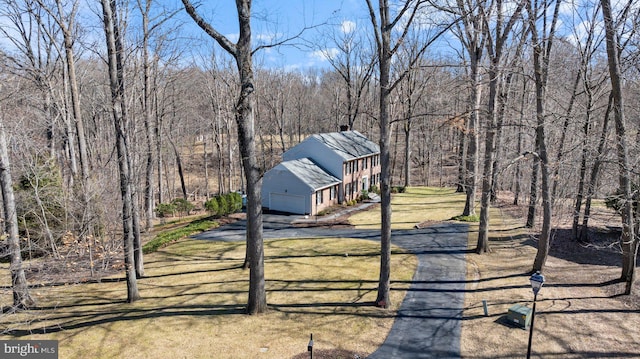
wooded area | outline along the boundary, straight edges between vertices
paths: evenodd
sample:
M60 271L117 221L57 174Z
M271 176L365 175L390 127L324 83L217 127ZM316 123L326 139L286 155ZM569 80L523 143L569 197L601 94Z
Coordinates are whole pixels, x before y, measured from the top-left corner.
M344 124L381 144L382 268L388 267L390 233L390 191L393 186L454 186L468 195L463 215L479 217L478 253L488 252L489 209L499 192L511 192L515 203L529 203L529 215L522 223L532 228L542 219L538 251L532 270L543 270L550 243L551 221L556 204L572 202L575 241L586 242L592 200L605 198L621 215L622 276L629 295L634 281L640 229L640 34L640 4L630 1L588 0L581 2L510 0L407 1L392 5L386 0L362 2L363 15L354 26L343 26L354 19L330 19L267 44L252 45L251 0L237 0L238 13L216 15L239 17L240 35L236 43L216 31L204 16L207 6L183 0L185 8L171 9L156 1L83 3L76 0L0 0L0 174L5 228L1 247L3 258L11 263L15 307L28 308L31 304L22 261L49 256L64 269L87 257L91 277L124 260L130 302L141 296L134 282L144 274L140 234L153 228L157 206L182 197L201 209L206 200L218 194L241 190L248 195L247 264L251 271L249 313L263 312L267 302L264 291L260 188L262 174L279 162L282 153L311 134L336 131ZM255 58L261 51L304 39L308 47L325 53L329 67L295 70L262 67ZM377 305L388 308L389 272L381 271ZM207 36L186 34L178 17L188 13ZM188 51L194 47L211 49L203 54ZM312 32L325 40L312 40Z

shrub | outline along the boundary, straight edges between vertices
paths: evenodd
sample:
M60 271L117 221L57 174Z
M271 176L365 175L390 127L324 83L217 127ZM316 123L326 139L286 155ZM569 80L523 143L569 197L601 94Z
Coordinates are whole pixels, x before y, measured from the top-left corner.
M204 204L205 209L213 216L219 216L219 205L217 199L217 198L214 197L206 201Z
M229 214L239 212L242 208L242 197L240 193L234 192L233 193L218 195L213 198L206 201L204 205L206 210L213 216L218 217L229 215Z
M475 215L471 215L467 216L459 215L452 218L452 220L460 221L465 222L480 222L479 217L476 213Z
M195 206L187 200L183 198L177 198L172 201L172 203L177 211L186 215L190 214L191 210L193 210Z
M380 194L380 190L379 189L376 185L372 185L371 187L370 185L369 192L370 192L378 194Z
M224 195L219 195L215 197L218 202L219 214L221 216L225 216L229 214L230 212L230 206L228 196Z
M233 192L229 194L230 198L231 206L231 213L235 213L241 211L242 209L242 195L237 192Z
M213 221L205 218L206 219L200 219L192 222L183 227L170 230L159 234L143 246L143 253L148 254L157 251L158 249L185 237L211 229L219 226L218 222Z
M176 207L175 204L171 203L159 203L156 208L156 212L159 217L164 218L174 215L176 211Z
M391 193L405 193L406 191L406 187L402 186L394 186L391 191L393 192Z

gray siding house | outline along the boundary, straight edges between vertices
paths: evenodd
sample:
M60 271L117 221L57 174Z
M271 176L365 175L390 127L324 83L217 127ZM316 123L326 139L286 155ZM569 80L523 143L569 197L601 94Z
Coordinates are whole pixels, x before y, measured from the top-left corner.
M369 190L371 186L379 184L380 176L379 146L357 131L342 131L331 133L317 134L310 136L283 154L283 162L267 172L263 178L262 193L262 205L270 210L301 214L315 214L330 206L355 199L364 190Z

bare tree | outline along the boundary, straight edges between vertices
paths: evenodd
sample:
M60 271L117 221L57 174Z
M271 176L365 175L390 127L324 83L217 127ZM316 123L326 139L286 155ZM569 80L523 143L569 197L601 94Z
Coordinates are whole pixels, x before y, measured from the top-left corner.
M613 103L613 111L616 127L618 164L620 168L619 181L621 198L622 234L620 241L623 253L622 258L622 271L621 278L625 283L625 294L630 294L635 280L635 272L638 250L638 239L634 232L634 219L633 196L631 185L631 175L628 150L623 89L617 28L613 15L611 4L609 0L600 0L605 26L605 34ZM628 1L622 11L624 16L624 12L628 11L632 3Z
M26 309L32 306L34 302L30 294L22 262L22 254L20 244L20 237L18 231L18 223L13 185L10 166L9 157L4 126L4 120L5 112L3 108L0 121L0 185L2 193L3 210L4 218L4 234L7 238L10 260L11 283L13 294L13 305L15 309Z
M340 29L333 32L328 35L332 44L337 48L338 52L334 54L328 49L334 49L330 46L324 47L321 50L331 66L339 76L343 84L346 98L341 100L344 105L339 107L347 113L343 113L347 119L346 124L351 129L356 129L355 124L362 110L362 103L367 93L368 85L376 65L376 57L369 53L365 44L365 40L360 36L360 32L356 31L356 23L349 21L345 21L340 24Z
M152 91L153 92L151 75L152 63L149 53L151 34L153 27L150 23L150 13L152 0L138 0L137 4L142 16L142 29L143 33L142 50L143 84L142 109L143 113L145 131L146 149L146 158L144 182L144 196L145 230L148 231L152 228L152 221L154 217L153 184L154 153L153 146L154 135L153 120Z
M494 7L484 8L479 5L479 11L482 15L482 21L487 23L484 27L487 52L490 58L489 74L489 96L485 144L483 173L481 203L480 223L476 250L478 254L490 251L488 238L490 199L494 186L493 176L496 147L497 125L500 114L499 103L499 89L503 85L502 80L503 74L501 70L503 63L503 54L512 30L520 16L526 0L520 1L509 19L505 20L504 16L505 10L502 0L497 0L495 5L495 26L493 35L490 26L492 14Z
M79 5L78 1L72 2L67 10L65 4L60 0L55 0L55 3L50 6L41 0L36 0L39 6L47 12L56 22L60 29L63 36L63 43L68 82L71 101L72 114L74 119L78 145L82 184L85 188L82 194L86 194L89 176L89 162L84 123L82 117L80 94L76 72L74 44L77 39L76 29L77 25L76 20ZM53 38L50 40L54 41L53 34L48 34ZM88 199L84 202L88 207Z
M247 254L250 271L249 297L247 310L249 314L257 314L265 312L267 308L264 274L264 258L261 189L262 178L256 155L253 106L254 80L252 59L253 51L251 44L251 0L237 0L236 5L240 31L238 40L235 44L215 29L201 17L189 0L182 0L186 11L198 25L202 29L235 59L238 71L240 86L238 97L235 108L242 161L245 173L247 189Z
M437 34L427 41L414 53L415 57L409 61L404 71L400 71L392 78L391 67L394 56L406 38L411 28L427 2L422 0L406 1L392 17L388 0L379 0L378 11L375 10L371 0L366 0L374 33L379 67L379 112L378 117L380 132L380 153L381 175L380 179L381 209L381 254L380 273L377 297L375 302L378 307L389 308L391 304L389 295L391 270L390 266L391 252L391 174L390 151L391 117L390 112L391 96L392 92L416 64L430 45L435 41L444 30ZM392 39L393 32L399 34L396 38Z
M118 164L120 175L120 188L122 200L122 214L124 249L124 258L127 286L127 302L132 303L140 298L137 283L137 272L136 274L134 239L135 234L133 206L137 205L134 200L131 177L132 172L127 135L127 113L126 108L122 53L123 49L117 14L116 0L101 0L106 41L108 54L109 78L111 93L111 106L116 136L116 146L118 158Z
M466 177L463 184L466 195L465 205L462 215L467 216L475 215L476 194L478 177L480 118L480 106L482 93L481 72L481 63L485 49L486 33L485 29L487 22L481 9L488 7L485 0L456 0L456 7L449 10L461 17L461 25L457 23L456 35L461 42L469 57L469 80L471 88L467 121L465 126L466 146L461 142L461 147L466 147L466 157L461 159L465 162L464 173Z
M542 271L548 255L551 233L552 203L549 173L549 164L545 130L546 126L546 95L549 71L549 65L560 8L561 0L556 0L549 26L540 26L538 22L541 16L546 25L546 16L551 4L546 2L537 5L540 7L533 8L531 3L527 1L527 6L533 46L533 59L536 99L536 142L537 158L540 165L541 175L541 190L543 206L543 217L542 230L538 242L538 248L532 271Z

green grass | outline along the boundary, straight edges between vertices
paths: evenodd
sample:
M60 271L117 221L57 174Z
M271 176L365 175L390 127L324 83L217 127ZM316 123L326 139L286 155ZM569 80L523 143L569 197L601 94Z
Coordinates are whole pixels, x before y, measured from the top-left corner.
M38 287L31 290L41 309L0 316L0 327L16 329L15 335L3 335L2 339L59 340L60 358L290 358L306 351L309 334L313 333L317 350L339 348L361 353L370 353L383 342L392 324L394 312L374 307L379 273L379 243L348 238L297 238L265 241L265 279L269 309L266 314L251 316L244 314L249 282L249 271L241 269L245 253L244 242L222 242L187 239L180 240L145 257L145 277L137 281L142 299L132 304L125 303L126 284L121 275L98 283ZM394 247L392 257L392 302L397 310L409 285L417 264L414 256ZM3 265L1 278L3 283L10 279L8 269ZM10 293L4 293L3 302L10 300Z
M465 200L465 195L462 193L456 193L454 188L416 187L408 187L404 193L397 193L392 195L392 229L409 229L420 223L427 221L443 221L448 220L455 216L460 214L464 208ZM378 207L377 209L359 213L356 214L350 218L350 223L358 228L367 229L376 229L380 228L380 211Z
M157 235L143 246L143 253L148 254L156 251L160 248L185 237L208 230L219 227L218 222L209 218L202 218L191 222L184 226L177 228L165 231Z
M125 303L126 285L121 274L98 283L34 287L32 293L41 309L0 316L0 327L15 329L14 335L3 335L1 339L59 339L60 358L291 358L296 355L305 355L309 334L313 332L316 350L341 349L367 354L373 352L384 340L393 322L393 317L409 286L417 264L416 257L394 246L392 257L392 311L374 307L380 266L379 243L349 238L303 238L265 240L265 281L269 311L257 316L245 315L250 272L241 269L245 254L245 242L198 241L184 237L217 226L211 219L201 219L158 235L145 246L145 277L137 281L142 299L132 304ZM429 188L407 188L406 192L393 195L393 228L412 228L416 223L447 220L463 211L465 197L451 189ZM379 208L355 215L351 222L362 228L379 228ZM3 264L0 273L1 285L10 286L8 266ZM10 291L3 291L1 297L2 303L11 303Z

